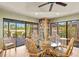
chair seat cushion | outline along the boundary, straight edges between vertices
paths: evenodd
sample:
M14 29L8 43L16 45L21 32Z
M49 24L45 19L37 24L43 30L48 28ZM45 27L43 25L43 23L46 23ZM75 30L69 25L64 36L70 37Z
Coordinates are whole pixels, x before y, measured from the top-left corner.
M5 45L6 47L14 45L14 43L6 43Z

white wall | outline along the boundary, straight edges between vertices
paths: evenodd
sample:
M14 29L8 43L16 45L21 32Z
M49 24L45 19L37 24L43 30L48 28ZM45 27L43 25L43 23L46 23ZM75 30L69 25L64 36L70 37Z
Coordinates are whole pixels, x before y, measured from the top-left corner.
M1 9L0 10L0 19L7 18L13 19L26 21L31 22L38 22L38 19L32 17L19 14L14 12L8 11Z
M51 22L58 22L71 20L79 20L79 13L77 13L75 14L69 15L61 17L51 19Z
M0 50L3 46L3 20L0 20Z

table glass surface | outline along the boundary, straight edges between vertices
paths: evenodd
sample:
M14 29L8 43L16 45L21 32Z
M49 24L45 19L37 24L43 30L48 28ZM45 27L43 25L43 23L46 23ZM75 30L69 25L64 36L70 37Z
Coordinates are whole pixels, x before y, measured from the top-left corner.
M60 42L56 43L55 42L51 42L51 46L54 47L60 46L62 44Z

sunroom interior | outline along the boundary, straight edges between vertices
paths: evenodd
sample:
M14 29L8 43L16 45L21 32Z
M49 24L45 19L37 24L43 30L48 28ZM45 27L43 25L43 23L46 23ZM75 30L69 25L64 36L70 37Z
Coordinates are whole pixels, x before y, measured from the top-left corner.
M78 8L79 2L63 2L67 4L67 6L63 7L54 3L51 11L49 11L50 5L50 4L44 6L39 8L38 6L45 3L46 2L0 2L0 57L31 57L29 56L36 57L66 57L78 57L79 55L79 6ZM64 47L65 45L65 49Z

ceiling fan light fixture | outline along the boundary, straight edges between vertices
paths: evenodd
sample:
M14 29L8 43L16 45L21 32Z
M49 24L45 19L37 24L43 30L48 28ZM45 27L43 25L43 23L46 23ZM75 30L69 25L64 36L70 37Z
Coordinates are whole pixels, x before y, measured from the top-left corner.
M51 4L49 10L50 11L51 11L54 3L59 4L57 5L65 6L63 7L67 6L67 4L62 2L49 2L42 4L37 7L42 7L48 4Z

